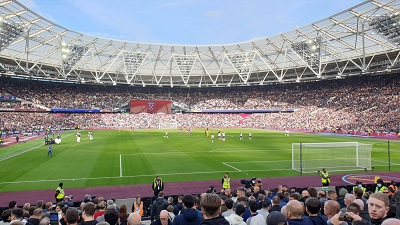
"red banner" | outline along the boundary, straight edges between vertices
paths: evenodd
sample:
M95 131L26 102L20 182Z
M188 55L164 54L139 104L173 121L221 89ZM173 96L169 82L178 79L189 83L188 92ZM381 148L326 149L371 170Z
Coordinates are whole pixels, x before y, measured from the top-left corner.
M130 100L130 112L133 113L171 113L172 101L168 100Z

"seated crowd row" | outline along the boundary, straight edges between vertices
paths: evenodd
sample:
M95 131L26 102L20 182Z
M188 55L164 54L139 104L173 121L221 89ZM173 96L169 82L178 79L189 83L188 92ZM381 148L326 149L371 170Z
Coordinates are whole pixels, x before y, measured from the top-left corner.
M179 197L175 203L171 197L165 198L164 193L160 191L149 208L151 225L198 225L202 224L235 225L352 225L400 225L400 190L395 191L382 188L373 193L365 191L363 187L355 186L350 194L347 189L342 188L337 192L333 190L326 191L313 188L303 189L290 188L280 185L272 190L263 190L261 185L248 188L237 188L232 191L228 188L222 190L218 194L214 189L210 189L205 193L198 195L187 194ZM114 198L106 201L101 197L91 199L89 195L77 208L67 196L64 201L57 203L54 211L52 202L44 204L40 200L35 207L27 203L21 208L16 207L16 202L12 201L8 209L3 211L1 225L54 225L50 219L51 212L57 214L55 225L141 225L144 212L143 202L139 195L132 206L132 213L128 214L128 206L124 205L117 206Z

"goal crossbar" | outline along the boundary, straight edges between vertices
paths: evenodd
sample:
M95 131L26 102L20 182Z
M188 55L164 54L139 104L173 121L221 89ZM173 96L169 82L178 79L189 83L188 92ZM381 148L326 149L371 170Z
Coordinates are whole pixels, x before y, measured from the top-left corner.
M371 156L372 144L365 144L357 142L328 142L326 143L292 143L292 169L304 173L308 173L315 172L324 168L329 168L329 171L342 171L365 170L371 170Z

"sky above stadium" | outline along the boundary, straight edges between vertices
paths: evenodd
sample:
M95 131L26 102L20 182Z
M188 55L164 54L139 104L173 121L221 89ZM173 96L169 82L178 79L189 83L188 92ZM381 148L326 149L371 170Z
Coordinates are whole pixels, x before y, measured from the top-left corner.
M171 44L191 44L196 45L237 43L274 35L300 27L325 18L363 2L362 0L248 0L120 0L18 0L23 4L37 13L61 26L71 30L95 36L129 41Z

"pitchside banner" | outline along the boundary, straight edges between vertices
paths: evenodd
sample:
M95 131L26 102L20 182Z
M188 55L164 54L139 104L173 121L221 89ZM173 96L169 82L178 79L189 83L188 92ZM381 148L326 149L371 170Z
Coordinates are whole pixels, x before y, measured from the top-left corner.
M133 113L171 113L172 101L168 100L130 100L130 112Z

